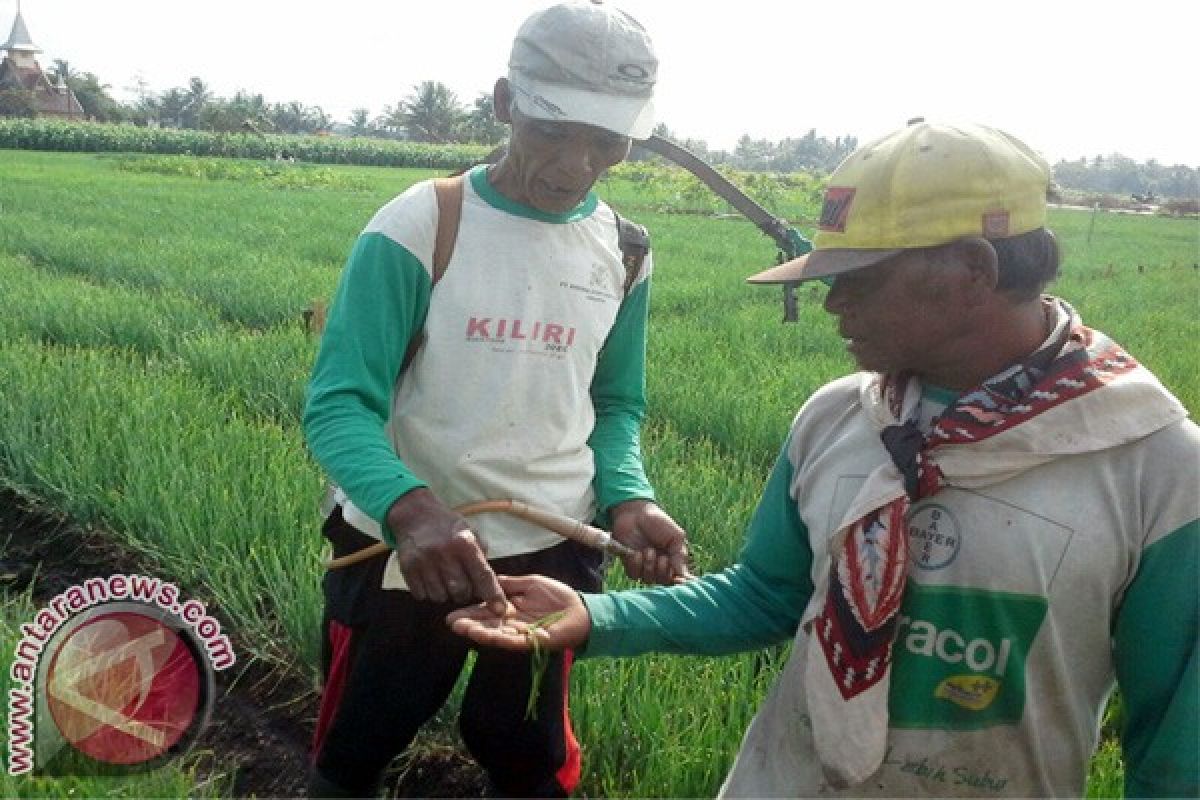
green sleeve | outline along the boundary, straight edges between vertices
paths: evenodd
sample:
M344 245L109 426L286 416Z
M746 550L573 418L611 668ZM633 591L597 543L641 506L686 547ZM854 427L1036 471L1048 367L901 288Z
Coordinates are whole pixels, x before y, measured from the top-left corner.
M1124 713L1122 743L1125 765L1125 797L1200 797L1200 665L1197 660L1197 633L1200 623L1200 521L1193 521L1145 549L1137 574L1125 595L1114 629L1114 657Z
M598 508L603 512L620 502L632 499L654 499L654 494L644 471L640 446L640 428L646 411L645 364L649 280L642 280L624 300L598 360L590 391L595 414L595 424L588 443L594 454L595 475L593 481Z
M583 656L629 656L653 651L716 655L758 648L792 637L813 589L810 577L812 555L806 527L801 520L789 491L793 472L785 450L776 463L749 526L747 540L734 566L677 586L582 596L592 618L592 633Z
M420 261L401 245L380 233L366 233L358 238L341 276L307 389L303 427L309 450L327 474L363 512L380 523L388 543L393 543L384 518L394 499L423 484L397 456L385 432L393 391L410 339L423 328L431 288L429 276Z

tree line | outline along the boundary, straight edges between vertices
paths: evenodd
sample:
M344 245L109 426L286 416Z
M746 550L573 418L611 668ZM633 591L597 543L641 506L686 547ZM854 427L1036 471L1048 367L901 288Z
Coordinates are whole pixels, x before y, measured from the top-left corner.
M89 119L105 122L224 132L305 133L331 132L352 136L439 143L499 144L507 137L507 127L494 118L491 93L482 92L466 105L444 83L428 80L415 84L410 93L374 116L368 108L355 108L345 123L339 123L319 107L296 102L270 103L260 94L240 90L232 98L217 97L203 79L193 76L186 85L152 93L143 82L136 89L137 99L129 105L116 101L95 73L74 71L67 61L56 59L50 77L71 87ZM1058 161L1053 168L1057 186L1078 191L1131 196L1151 203L1161 198L1197 199L1200 195L1200 170L1184 165L1163 165L1152 159L1142 164L1120 154ZM680 144L708 162L746 171L763 172L828 174L859 144L856 137L848 135L829 139L810 130L802 136L775 141L742 136L732 151L711 149L704 140L678 136L662 123L654 132ZM0 116L34 116L32 98L17 90L0 91ZM659 157L635 149L632 160L655 160Z
M1098 155L1092 158L1080 158L1074 161L1060 160L1054 167L1056 182L1061 186L1092 193L1127 195L1140 202L1153 203L1169 198L1200 201L1200 170L1183 165L1163 165L1152 159L1141 164L1119 153L1106 156Z

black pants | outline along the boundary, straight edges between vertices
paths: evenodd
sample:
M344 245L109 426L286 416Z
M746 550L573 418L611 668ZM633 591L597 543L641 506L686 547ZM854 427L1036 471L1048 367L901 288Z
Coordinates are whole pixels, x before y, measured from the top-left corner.
M451 632L443 618L455 605L416 601L408 591L380 589L386 558L380 557L326 573L322 652L323 689L314 747L314 763L320 777L352 793L370 793L390 760L409 746L419 729L441 708L453 688L468 656L469 642ZM547 654L534 710L526 714L533 676L530 655L486 649L479 651L462 700L458 725L467 748L488 773L495 793L517 797L565 797L573 790L579 779L580 758L567 713L567 690L571 653ZM601 588L601 554L570 541L539 552L492 560L493 569L500 574L544 574L587 592ZM333 543L335 557L351 552L375 541L345 523L338 509L325 522L324 533Z

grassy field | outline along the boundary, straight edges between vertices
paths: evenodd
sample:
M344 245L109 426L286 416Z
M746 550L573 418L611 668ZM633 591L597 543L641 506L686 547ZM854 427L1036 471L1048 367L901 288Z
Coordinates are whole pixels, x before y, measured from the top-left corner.
M193 170L194 160L143 162L123 156L51 154L0 150L0 482L88 525L101 526L144 557L148 568L213 601L242 659L256 658L315 671L321 549L316 508L321 476L304 449L298 425L302 388L315 346L301 324L301 311L332 294L339 269L358 231L380 204L430 171L373 168L296 168L284 178L249 161ZM728 564L795 410L820 385L852 367L821 304L823 288L802 288L799 323L784 325L777 289L745 285L744 278L774 260L772 244L745 221L676 212L693 202L685 193L614 178L600 187L621 211L652 228L656 256L649 369L650 416L644 441L648 468L663 502L690 531L700 571ZM574 718L586 754L583 792L589 796L680 797L713 795L783 652L712 659L660 657L581 664L575 675ZM1052 220L1067 257L1057 291L1075 304L1090 324L1109 332L1162 377L1194 414L1200 407L1195 347L1200 331L1200 226L1196 221L1055 211ZM812 187L772 195L773 207L793 220L812 217ZM1110 749L1098 758L1092 793L1104 797L1119 789L1120 761ZM29 604L1 597L6 647ZM426 737L431 743L453 740L447 713ZM42 786L38 791L67 796L90 791ZM196 791L162 787L155 796L188 796ZM611 585L627 583L615 569Z

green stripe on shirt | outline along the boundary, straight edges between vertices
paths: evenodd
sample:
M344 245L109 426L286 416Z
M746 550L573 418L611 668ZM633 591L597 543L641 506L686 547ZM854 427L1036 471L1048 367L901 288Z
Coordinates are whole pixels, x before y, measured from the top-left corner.
M599 356L590 391L596 421L587 443L593 452L595 467L593 482L598 508L603 512L623 501L633 499L654 500L654 494L644 471L640 447L640 430L646 406L645 379L646 335L650 281L643 281L633 289L623 302Z
M1123 703L1124 720L1122 743L1125 765L1125 797L1200 797L1200 666L1196 649L1200 621L1200 521L1192 521L1145 549L1137 573L1125 594L1114 629L1114 661Z
M431 289L430 278L421 262L410 251L381 233L365 233L358 238L341 276L307 390L303 427L310 451L331 478L363 512L380 523L386 541L395 544L385 522L387 511L398 497L423 484L397 456L385 432L393 392L410 339L423 328Z

